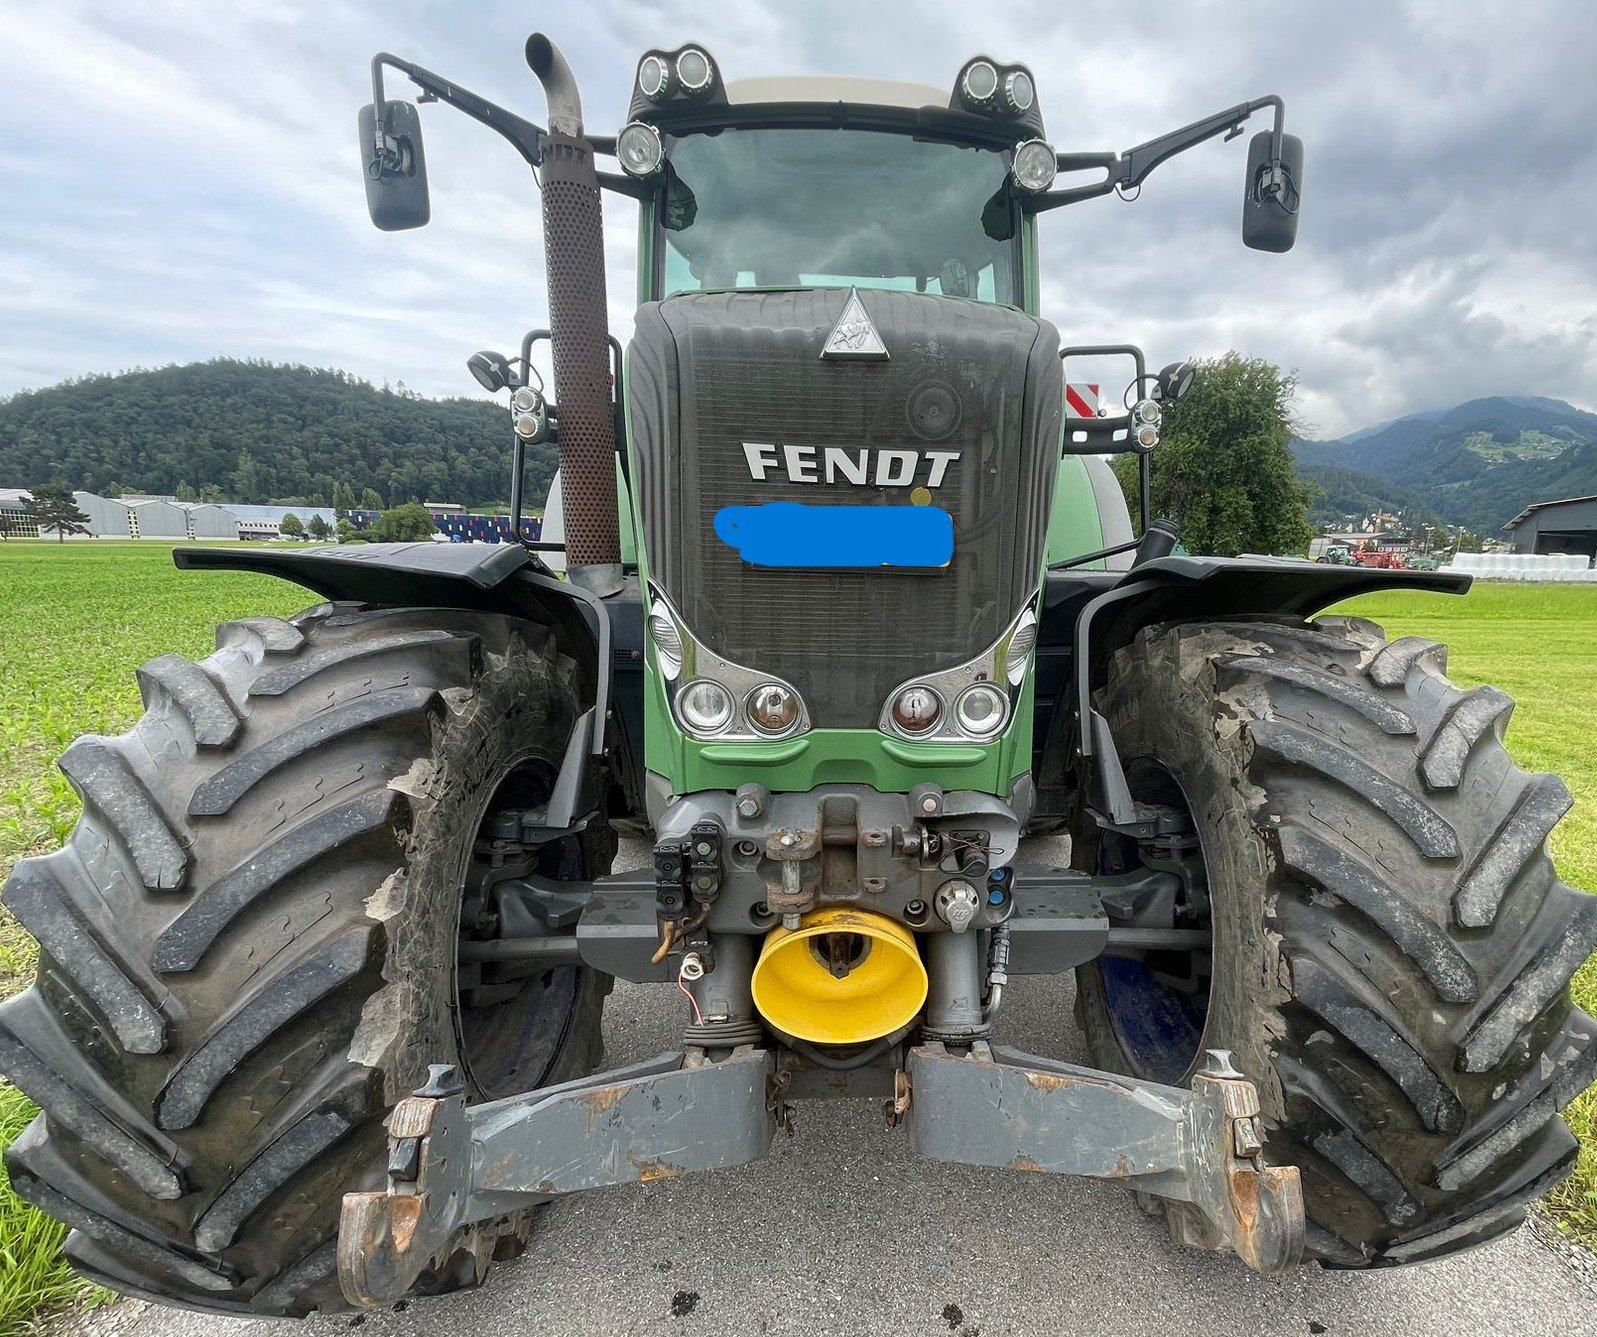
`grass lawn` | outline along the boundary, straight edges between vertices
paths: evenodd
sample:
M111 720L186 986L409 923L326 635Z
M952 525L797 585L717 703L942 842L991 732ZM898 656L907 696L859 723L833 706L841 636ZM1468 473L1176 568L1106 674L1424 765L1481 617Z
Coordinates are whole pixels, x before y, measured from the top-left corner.
M0 544L0 878L18 858L54 848L68 833L77 813L77 800L53 760L79 733L117 733L134 723L141 705L131 670L163 652L201 657L212 648L214 623L251 615L286 614L316 601L309 593L268 577L239 573L181 573L172 568L170 546L151 542L10 542ZM1466 686L1492 681L1520 703L1509 738L1522 765L1561 773L1578 802L1554 838L1563 877L1589 890L1597 889L1597 593L1597 587L1484 585L1464 599L1404 593L1367 597L1343 608L1382 622L1391 635L1427 634L1452 644L1451 675ZM0 1333L12 1332L38 1314L88 1292L56 1258L63 1230L14 1198L0 1174ZM1585 1144L1580 1171L1548 1204L1564 1228L1597 1248L1597 1098L1587 1094L1567 1115ZM19 990L31 980L32 942L0 909L0 997ZM21 1093L0 1082L0 1146L20 1132L34 1112ZM1597 1012L1596 960L1578 975L1575 987L1585 1009Z
M182 573L172 566L171 545L151 541L51 543L10 540L0 544L0 882L18 858L52 849L68 834L78 812L77 799L53 761L79 733L120 733L136 720L141 705L132 670L163 652L202 656L214 647L214 624L243 616L290 613L317 601L312 594L269 577L240 573ZM17 1332L35 1316L79 1298L96 1297L58 1257L66 1229L14 1197L0 1169L0 1334ZM35 954L32 940L0 907L0 998L31 983ZM0 1145L10 1144L37 1112L22 1093L0 1081Z

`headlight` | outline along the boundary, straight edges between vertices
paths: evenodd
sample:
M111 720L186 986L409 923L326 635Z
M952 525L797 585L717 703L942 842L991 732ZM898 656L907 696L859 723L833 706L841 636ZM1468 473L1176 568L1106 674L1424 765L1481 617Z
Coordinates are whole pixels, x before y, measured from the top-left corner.
M664 162L663 144L657 131L651 126L641 122L631 122L618 134L616 142L616 156L624 171L635 178L646 178L655 174Z
M973 61L965 70L961 82L961 90L966 101L975 107L983 107L991 104L998 90L999 78L996 68L986 60Z
M694 734L708 735L720 732L731 722L734 710L733 698L726 688L713 681L699 679L684 685L677 694L676 703L678 712L683 724Z
M1157 401L1150 399L1138 400L1134 407L1132 415L1135 421L1141 424L1150 424L1156 426L1160 424L1162 416L1161 406Z
M987 744L999 736L1014 717L1040 631L1033 601L1028 600L997 638L981 654L958 666L921 674L898 685L884 700L876 727L881 733L918 743L955 744L975 742Z
M668 90L671 76L670 66L665 56L652 53L642 59L638 68L637 81L639 87L645 96L652 100L660 99Z
M1057 156L1052 146L1041 140L1029 140L1018 146L1014 152L1012 172L1016 185L1028 193L1039 193L1048 189L1052 184L1057 174Z
M707 54L698 48L688 47L679 54L676 61L676 75L684 91L691 95L697 95L707 91L713 81L713 66Z
M967 689L955 703L955 720L960 730L974 739L985 739L998 733L1002 727L1008 712L1008 699L1005 693L991 684L979 683Z
M934 728L942 715L942 703L935 691L923 685L913 685L900 691L893 701L891 712L894 724L904 733L910 735L922 735Z
M1007 74L1003 82L1003 99L1008 109L1015 114L1023 114L1032 106L1035 99L1035 89L1030 75L1025 70L1015 70Z
M669 616L660 611L652 611L648 619L648 628L655 645L660 666L668 678L675 679L681 672L684 656L682 637L678 629Z
M1024 677L1028 661L1037 639L1037 621L1029 607L1022 615L1019 625L1010 640L1005 657L1005 675L1010 684L1018 686Z
M1139 450L1146 452L1153 450L1159 443L1160 439L1159 428L1155 425L1145 424L1137 427L1135 433L1135 441Z
M795 725L799 718L799 703L796 693L784 685L776 683L764 683L750 692L746 702L746 711L750 722L760 731L774 735L785 733Z

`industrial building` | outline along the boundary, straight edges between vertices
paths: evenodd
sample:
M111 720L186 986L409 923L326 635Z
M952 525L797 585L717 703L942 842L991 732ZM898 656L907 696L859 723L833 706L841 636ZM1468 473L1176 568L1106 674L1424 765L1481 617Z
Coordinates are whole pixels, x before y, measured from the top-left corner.
M0 489L0 533L7 537L28 538L41 538L37 520L27 509L23 500L28 494L27 489Z
M131 495L112 499L85 490L72 493L78 507L88 518L86 537L180 541L197 539L276 540L286 515L295 515L307 528L319 516L332 533L340 516L330 507L300 505L182 502L171 496ZM472 513L456 503L424 502L437 531L434 541L499 543L512 541L509 516ZM37 522L22 503L27 489L0 489L0 530L10 537L40 538ZM345 513L358 531L374 526L381 512L357 509ZM536 540L541 525L531 518L523 520L523 537Z
M1564 554L1581 555L1589 559L1597 558L1597 494L1536 503L1529 506L1504 527L1511 532L1516 554Z

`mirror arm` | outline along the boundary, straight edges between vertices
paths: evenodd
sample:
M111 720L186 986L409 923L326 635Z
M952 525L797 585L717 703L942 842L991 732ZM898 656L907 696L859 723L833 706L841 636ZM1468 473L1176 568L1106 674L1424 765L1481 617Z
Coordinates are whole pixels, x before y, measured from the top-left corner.
M1273 106L1275 113L1271 155L1279 161L1284 123L1284 105L1280 97L1272 94L1240 104L1120 153L1062 153L1056 156L1060 171L1067 172L1100 169L1107 173L1102 181L1050 192L1022 201L1027 212L1040 212L1111 193L1138 188L1153 169L1169 158L1222 134L1228 139L1240 134L1243 122L1255 112Z
M434 100L444 102L492 129L512 144L529 165L536 167L540 162L542 141L546 133L542 128L447 80L427 69L383 51L372 58L371 64L373 93L379 130L387 124L382 71L385 65L409 77L422 91L421 101Z

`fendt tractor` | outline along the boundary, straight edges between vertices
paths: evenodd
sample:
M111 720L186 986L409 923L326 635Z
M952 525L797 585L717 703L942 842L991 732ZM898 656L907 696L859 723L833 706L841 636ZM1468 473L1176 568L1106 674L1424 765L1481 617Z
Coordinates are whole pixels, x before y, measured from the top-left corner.
M1056 150L1028 67L977 55L943 88L857 78L728 80L702 44L643 54L619 134L589 135L567 62L542 34L525 51L548 100L546 129L406 60L379 54L358 131L370 216L385 231L423 225L430 210L418 105L385 96L394 73L502 135L532 167L542 200L550 317L513 355L475 354L471 372L508 402L515 543L180 550L179 567L272 572L324 600L296 617L229 622L206 660L159 657L137 671L147 713L126 735L80 738L60 759L84 812L65 849L17 865L3 901L42 944L37 984L0 1010L0 1065L45 1111L8 1153L16 1189L73 1228L66 1250L81 1272L115 1289L201 1310L297 1315L471 1285L527 1243L537 1206L561 1195L757 1161L807 1099L876 1100L924 1158L1120 1181L1184 1244L1232 1252L1260 1272L1414 1264L1502 1236L1572 1167L1577 1144L1557 1113L1594 1078L1597 1024L1571 1005L1569 979L1597 942L1597 901L1557 880L1546 838L1572 801L1559 780L1518 770L1502 747L1510 699L1448 682L1442 645L1322 611L1359 592L1402 587L1462 594L1467 576L1181 553L1174 526L1147 514L1149 457L1193 367L1150 372L1134 347L1066 347L1039 311L1039 215L1109 193L1130 197L1162 161L1271 113L1248 144L1241 231L1249 248L1284 253L1296 239L1304 161L1274 95L1242 103L1122 153ZM1020 977L1070 973L1090 1068L1008 1049L995 1036ZM602 1006L616 978L681 990L681 1044L651 1060L600 1072ZM603 191L639 205L638 307L626 352L609 335L600 211ZM523 456L538 441L558 444L560 521L535 540L521 518ZM1028 830L1069 833L1070 868L1032 867L1019 844ZM647 833L643 867L614 873L619 829ZM1135 508L1103 457L1141 456Z

